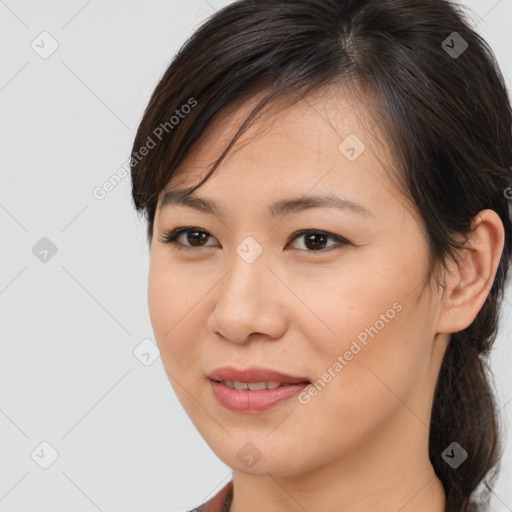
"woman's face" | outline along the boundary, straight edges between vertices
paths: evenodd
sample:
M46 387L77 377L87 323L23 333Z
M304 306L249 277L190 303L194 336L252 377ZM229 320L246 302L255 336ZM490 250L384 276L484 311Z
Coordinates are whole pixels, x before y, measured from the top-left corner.
M237 143L216 172L194 194L217 205L216 213L170 201L155 217L150 263L148 298L152 324L165 369L181 403L203 437L219 457L233 469L253 474L297 475L319 467L347 462L352 471L372 458L383 461L388 456L407 464L407 450L426 449L432 396L445 344L435 339L440 295L428 295L426 239L417 216L388 182L380 161L390 161L385 150L375 142L370 118L363 130L361 106L357 109L338 91L336 100L317 94L256 121ZM234 114L217 120L168 185L168 190L195 185L220 153L254 102L242 104ZM215 369L228 366L243 371L255 366L311 382L272 390L233 390L208 378ZM268 210L273 203L297 199L310 201L298 207ZM180 226L192 229L178 236L175 245L160 240ZM331 202L316 207L311 200L326 196L339 198L337 207ZM271 376L253 375L252 381L277 380ZM350 208L341 199L359 204Z

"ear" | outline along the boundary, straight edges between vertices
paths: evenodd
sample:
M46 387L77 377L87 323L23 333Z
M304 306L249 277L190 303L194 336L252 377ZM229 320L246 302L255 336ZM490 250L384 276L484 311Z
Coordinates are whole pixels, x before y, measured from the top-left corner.
M472 220L468 241L458 254L458 264L451 261L451 268L446 277L446 290L442 302L437 328L439 333L451 333L463 330L471 324L485 302L492 286L501 257L504 245L504 228L500 218L494 210L486 209L478 213Z

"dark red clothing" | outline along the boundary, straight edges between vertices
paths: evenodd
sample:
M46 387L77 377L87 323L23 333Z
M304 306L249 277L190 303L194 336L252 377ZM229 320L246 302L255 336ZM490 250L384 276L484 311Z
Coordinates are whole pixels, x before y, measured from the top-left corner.
M223 487L218 493L209 500L201 505L191 510L191 512L229 512L233 497L233 481L231 481Z

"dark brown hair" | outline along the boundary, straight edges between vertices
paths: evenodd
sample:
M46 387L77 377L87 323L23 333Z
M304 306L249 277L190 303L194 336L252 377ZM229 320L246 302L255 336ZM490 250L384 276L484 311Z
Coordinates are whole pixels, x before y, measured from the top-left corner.
M197 188L211 176L240 134L244 132L264 106L280 97L302 97L327 85L356 86L363 97L377 99L381 113L379 126L392 152L403 189L420 214L428 242L431 274L461 247L460 236L466 241L472 219L481 209L493 209L500 217L505 229L505 245L491 291L471 326L453 334L441 367L434 398L429 441L429 457L446 491L446 512L468 512L487 505L490 486L498 468L501 447L497 411L486 360L497 334L498 316L510 256L512 227L505 190L511 185L512 153L512 112L504 81L489 45L468 25L462 7L444 0L240 0L229 5L209 18L180 49L158 84L148 104L134 140L131 163L133 201L138 212L146 215L148 242L153 238L153 225L159 194L164 190L172 175L214 118L232 102L257 91L267 92ZM442 458L442 453L454 440L468 453L468 458L455 470ZM483 494L477 499L477 487Z

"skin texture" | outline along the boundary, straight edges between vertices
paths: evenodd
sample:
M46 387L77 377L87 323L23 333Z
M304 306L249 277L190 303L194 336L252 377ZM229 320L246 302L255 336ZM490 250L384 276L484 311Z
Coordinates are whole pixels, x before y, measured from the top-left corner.
M324 511L442 512L446 495L428 457L429 422L435 384L450 334L471 324L489 293L503 247L504 229L496 213L487 209L474 219L472 243L460 255L460 268L452 261L444 275L446 293L434 283L429 289L427 243L417 212L392 188L381 163L392 164L387 150L374 136L374 119L339 89L334 96L316 93L284 109L275 108L245 133L213 176L195 194L218 201L226 216L222 217L175 205L157 211L151 248L148 294L151 321L167 374L183 407L212 450L233 470L234 492L232 512ZM243 369L255 364L316 382L349 349L356 338L396 304L401 308L357 353L306 405L293 398L266 412L255 414L234 413L222 407L215 399L206 375L217 367L228 365ZM192 186L199 181L254 104L252 100L217 118L170 182L168 187ZM267 204L274 200L331 193L360 203L372 213L367 216L333 208L316 208L272 218L266 214ZM199 227L211 236L194 248L185 234L178 240L190 249L178 250L158 238L180 226ZM304 234L292 240L292 235L303 229L326 232L347 239L348 245L329 238L316 250ZM366 150L352 162L337 147L351 133L366 144ZM250 265L236 252L237 246L250 235L264 250ZM262 458L252 467L246 467L236 455L249 441L256 447Z

